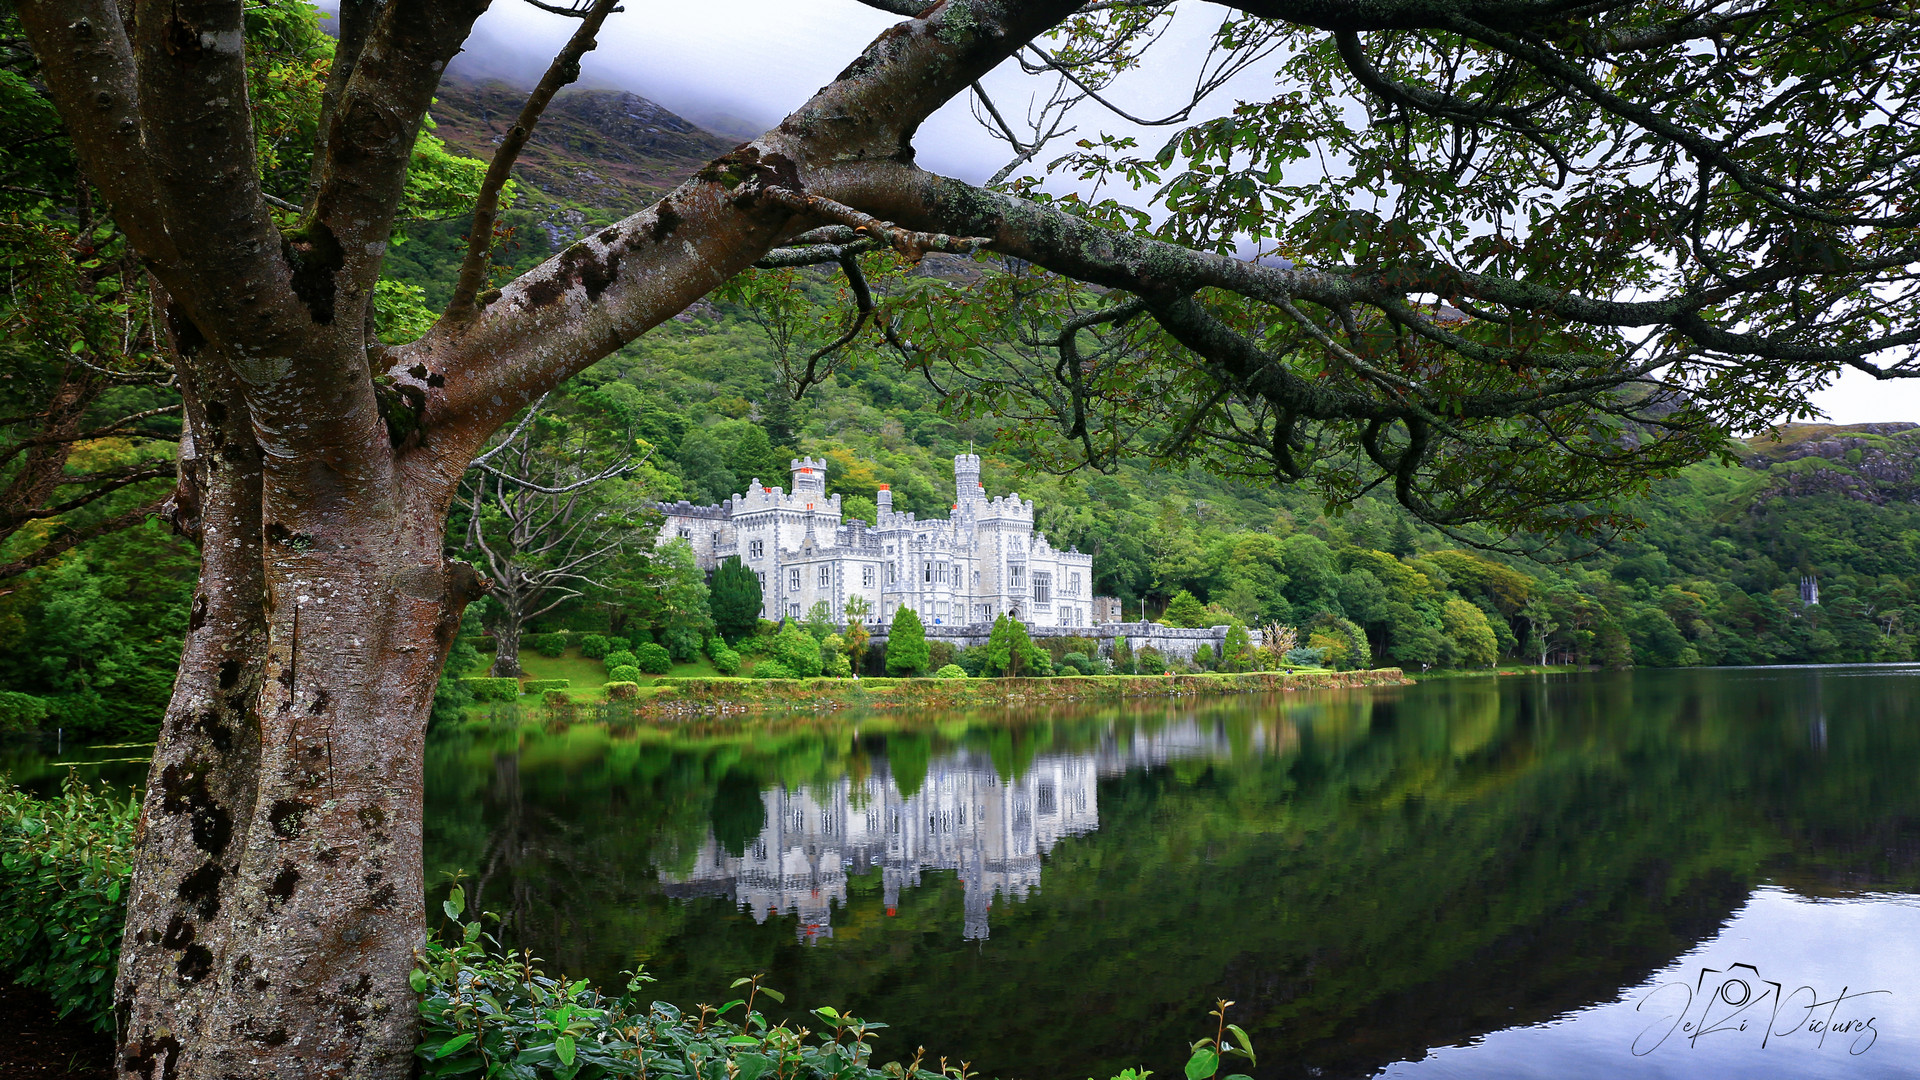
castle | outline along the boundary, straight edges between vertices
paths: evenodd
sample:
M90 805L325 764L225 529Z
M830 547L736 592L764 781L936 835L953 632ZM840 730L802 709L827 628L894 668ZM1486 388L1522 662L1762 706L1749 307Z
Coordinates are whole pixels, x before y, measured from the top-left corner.
M954 458L955 494L950 517L919 520L913 512L895 512L887 486L877 491L878 521L841 520L841 496L826 494L827 462L806 457L791 460L791 488L767 487L756 477L749 490L718 505L663 504L662 543L678 538L691 544L699 566L710 570L734 555L758 576L763 594L763 618L801 617L822 600L836 622L843 622L848 599L864 596L875 620L884 626L901 605L913 609L928 627L989 624L1005 613L1035 627L1093 627L1092 557L1074 550L1058 551L1034 527L1034 504L1013 494L989 498L980 480L980 457L965 453Z

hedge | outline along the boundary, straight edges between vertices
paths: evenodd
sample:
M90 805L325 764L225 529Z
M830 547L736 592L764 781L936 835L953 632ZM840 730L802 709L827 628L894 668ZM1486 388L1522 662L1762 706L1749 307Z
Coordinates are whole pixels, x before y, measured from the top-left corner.
M628 681L607 682L604 687L607 697L611 700L627 700L637 698L639 687L636 682Z
M563 678L529 680L524 685L522 689L524 693L531 694L543 693L552 690L564 690L570 688L570 680Z
M516 700L520 693L520 681L514 678L470 677L459 680L461 684L468 688L477 702L511 702Z

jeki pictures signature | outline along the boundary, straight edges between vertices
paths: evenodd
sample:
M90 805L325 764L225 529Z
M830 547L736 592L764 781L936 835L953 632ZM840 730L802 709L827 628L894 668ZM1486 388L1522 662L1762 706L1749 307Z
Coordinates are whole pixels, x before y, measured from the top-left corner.
M1634 1008L1651 1020L1635 1038L1631 1052L1642 1057L1668 1045L1699 1049L1704 1039L1710 1044L1754 1039L1762 1049L1792 1041L1795 1045L1842 1048L1856 1057L1870 1049L1878 1039L1876 1007L1884 1007L1892 991L1842 988L1836 993L1824 993L1809 985L1792 985L1764 978L1756 966L1738 962L1724 969L1702 967L1693 983L1678 981L1664 983L1651 990Z

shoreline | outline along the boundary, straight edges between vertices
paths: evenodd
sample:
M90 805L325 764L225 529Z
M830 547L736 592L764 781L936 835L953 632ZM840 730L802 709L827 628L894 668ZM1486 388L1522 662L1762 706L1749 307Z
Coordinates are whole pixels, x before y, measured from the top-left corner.
M641 689L637 698L605 704L630 708L640 716L683 715L690 713L857 708L942 708L1162 697L1188 697L1408 685L1414 682L1397 667L1351 671L1286 674L1276 672L1220 673L1149 676L1110 675L1069 677L952 679L918 678L815 679L665 678Z

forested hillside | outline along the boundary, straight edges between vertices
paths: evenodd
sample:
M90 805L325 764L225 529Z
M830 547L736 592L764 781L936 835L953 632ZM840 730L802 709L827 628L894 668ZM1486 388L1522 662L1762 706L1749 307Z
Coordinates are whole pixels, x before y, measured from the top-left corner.
M1328 509L1313 491L1125 460L1109 472L1050 473L1033 455L1035 421L953 407L937 372L912 370L882 349L851 350L797 401L786 378L809 342L833 337L839 323L809 312L849 306L847 285L827 272L785 271L759 290L720 291L576 379L567 421L645 456L631 488L647 499L714 502L758 479L783 485L790 456L824 457L848 517L872 519L877 488L891 484L896 507L937 516L948 509L953 454L980 452L988 489L1034 499L1040 527L1056 545L1093 552L1099 592L1172 623L1286 624L1340 666L1489 667L1499 656L1536 662L1659 665L1914 660L1920 616L1920 427L1902 422L1847 428L1802 424L1735 447L1733 460L1695 465L1631 506L1646 528L1593 548L1549 545L1538 560L1476 549L1427 527L1377 495ZM99 734L140 732L157 722L188 615L193 562L191 547L156 522L79 548L0 591L0 729L39 722ZM522 267L548 257L558 244L654 196L729 144L642 98L602 90L562 94L523 157L498 259ZM417 291L414 321L445 303L465 245L463 221L415 223L387 259L390 278ZM657 581L635 571L535 619L532 626L643 633L665 616ZM484 156L519 109L520 94L500 84L443 86L435 134L454 150ZM937 256L896 272L888 288L936 297L973 290L993 267ZM88 446L81 457L112 452L111 440Z

